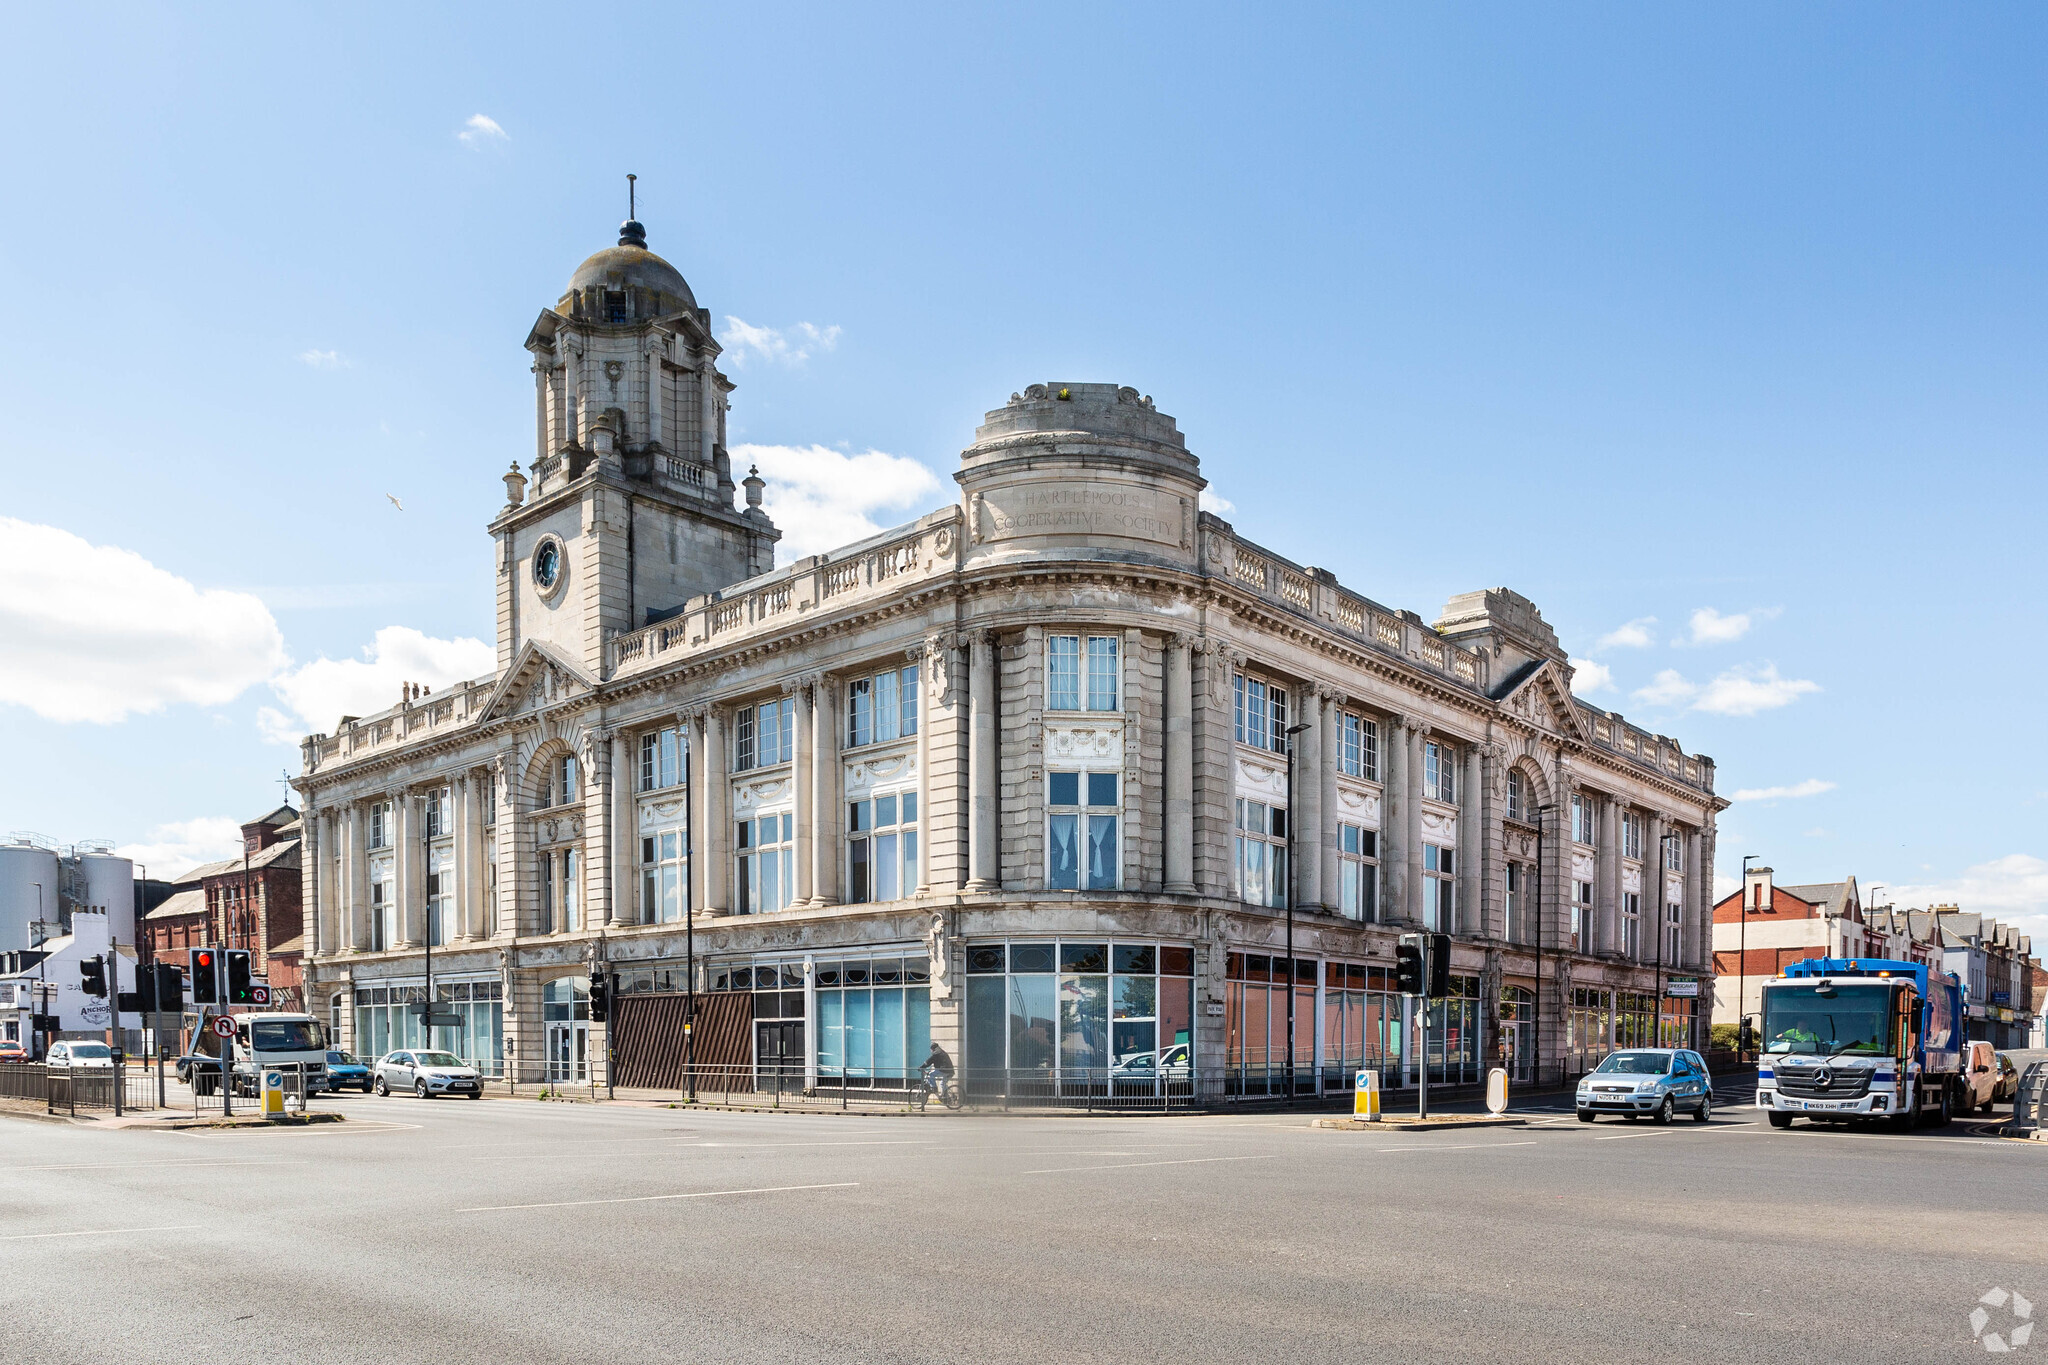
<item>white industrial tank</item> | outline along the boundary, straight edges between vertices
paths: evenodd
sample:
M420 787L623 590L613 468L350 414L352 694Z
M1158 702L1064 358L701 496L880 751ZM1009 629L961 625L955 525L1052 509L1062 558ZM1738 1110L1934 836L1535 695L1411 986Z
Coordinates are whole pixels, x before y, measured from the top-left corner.
M120 944L131 944L136 941L134 864L131 860L108 853L85 853L79 860L85 886L85 905L95 909L105 909L108 916L109 931Z
M42 913L51 926L42 932L53 937L57 935L60 884L58 854L30 844L13 843L0 845L0 951L19 951L34 947L39 933L32 926L38 915L39 882Z

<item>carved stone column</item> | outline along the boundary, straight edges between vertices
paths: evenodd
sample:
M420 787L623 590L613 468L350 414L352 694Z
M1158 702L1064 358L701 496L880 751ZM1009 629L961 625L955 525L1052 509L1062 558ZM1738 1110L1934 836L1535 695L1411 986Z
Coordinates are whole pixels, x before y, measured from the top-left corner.
M1645 933L1654 933L1655 939L1643 942L1639 960L1661 965L1668 969L1675 963L1667 942L1668 936L1665 886L1663 834L1667 824L1667 816L1653 812L1646 815L1645 824L1639 911Z
M1623 947L1619 931L1620 863L1619 832L1621 803L1611 796L1602 795L1600 799L1600 845L1598 850L1596 903L1598 928L1595 950L1607 955L1618 955Z
M1485 937L1488 933L1484 886L1489 831L1485 808L1484 746L1476 743L1465 746L1458 794L1460 812L1457 831L1457 932Z
M1705 967L1708 961L1706 947L1711 941L1712 868L1708 842L1699 828L1687 830L1683 878L1685 905L1682 915L1683 929L1682 956L1684 965L1689 968ZM1703 989L1702 996L1707 998L1711 1010L1711 992Z
M1406 893L1402 905L1402 915L1407 922L1419 924L1424 922L1423 901L1427 891L1423 870L1422 806L1425 773L1424 748L1432 729L1428 724L1412 723L1407 727L1405 780L1404 785L1405 809L1401 819L1405 850Z
M993 629L976 632L972 638L969 679L970 745L970 878L967 891L992 891L1000 889L999 844L999 716L997 634Z
M704 879L707 911L713 914L731 913L735 908L730 899L732 825L726 714L723 708L714 706L706 713L704 779L705 786L706 838L704 843L707 862Z
M1318 789L1320 820L1320 835L1314 854L1319 863L1320 905L1333 911L1340 911L1342 900L1339 861L1340 846L1339 835L1340 812L1337 793L1337 781L1341 752L1341 708L1345 700L1343 696L1326 688L1319 688L1317 744L1318 763L1315 778Z
M1193 894L1196 889L1194 879L1193 697L1192 693L1191 638L1184 633L1173 633L1166 639L1163 704L1164 728L1163 779L1164 789L1163 856L1164 890L1171 894Z
M1386 775L1381 825L1383 893L1382 917L1387 923L1402 924L1413 920L1409 890L1409 831L1414 804L1410 794L1410 729L1405 717L1391 717L1386 724Z
M1305 688L1302 721L1310 721L1309 728L1287 738L1292 748L1293 789L1288 817L1293 834L1293 888L1297 906L1316 907L1323 903L1321 847L1324 822L1321 779L1322 729L1319 723L1319 688Z
M687 914L696 915L708 905L707 890L709 800L707 774L709 766L706 750L707 713L699 710L681 714L678 718L679 732L685 747L687 886L684 894Z
M635 768L630 735L615 731L609 736L607 770L610 804L609 870L606 923L612 925L639 923L647 917L637 902L636 892L638 855Z
M813 777L815 722L814 712L816 691L813 678L786 683L784 691L792 696L794 721L793 755L791 775L794 803L794 830L793 853L796 880L791 905L810 904L814 893L813 853L816 794Z
M420 822L416 812L413 792L400 788L391 798L395 830L394 849L394 892L398 905L398 941L391 946L403 949L417 947L423 940L418 890L423 890L424 880L423 857L417 839Z
M844 770L840 758L840 685L836 679L820 676L813 685L813 762L811 770L813 821L810 876L812 904L820 906L838 904L841 899L841 826L844 814L840 794Z

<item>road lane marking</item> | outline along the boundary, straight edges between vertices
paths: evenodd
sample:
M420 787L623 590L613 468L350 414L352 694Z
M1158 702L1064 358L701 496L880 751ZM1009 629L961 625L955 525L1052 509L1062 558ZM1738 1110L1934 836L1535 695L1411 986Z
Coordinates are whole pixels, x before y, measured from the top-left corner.
M1466 1144L1447 1146L1438 1146L1434 1144L1422 1144L1407 1146L1375 1149L1382 1152L1474 1150L1517 1147L1539 1144L1533 1141L1521 1142Z
M1184 1159L1059 1168L1024 1171L1020 1174L1037 1174L1116 1170L1149 1167L1272 1159L1278 1159L1279 1154L1263 1154L1204 1158Z
M280 1166L310 1164L304 1161L230 1160L207 1160L179 1159L174 1160L125 1162L52 1164L8 1167L9 1171L60 1171L154 1167L191 1168L208 1167L261 1166Z
M805 1142L759 1143L731 1141L706 1141L679 1139L675 1141L702 1148L779 1148L802 1147L841 1147L891 1145L935 1145L937 1139L917 1140L868 1140L847 1142L823 1140Z
M537 1203L503 1206L484 1206L455 1209L457 1213L540 1209L693 1199L700 1198L857 1187L860 1182L833 1182L821 1184L668 1194L660 1195Z
M0 1236L0 1241L28 1240L106 1235L121 1235L168 1231L196 1229L202 1225L165 1225L139 1228L124 1228L43 1233Z

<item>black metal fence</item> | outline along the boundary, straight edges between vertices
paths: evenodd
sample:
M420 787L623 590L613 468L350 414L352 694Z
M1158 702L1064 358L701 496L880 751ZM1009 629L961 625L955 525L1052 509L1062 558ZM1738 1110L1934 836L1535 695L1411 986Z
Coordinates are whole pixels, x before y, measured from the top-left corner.
M154 1071L143 1067L95 1068L50 1067L36 1062L0 1062L0 1097L41 1101L50 1113L75 1114L82 1110L118 1112L154 1110L158 1103L158 1088Z

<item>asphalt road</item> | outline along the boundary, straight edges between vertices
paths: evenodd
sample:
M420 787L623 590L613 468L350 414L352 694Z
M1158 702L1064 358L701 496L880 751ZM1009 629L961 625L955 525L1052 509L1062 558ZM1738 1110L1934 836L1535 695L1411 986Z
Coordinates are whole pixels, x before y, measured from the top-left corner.
M1980 1137L1974 1121L1908 1135L1765 1127L1749 1110L1723 1109L1710 1125L1545 1120L1530 1128L1416 1135L1316 1131L1294 1116L1107 1119L760 1115L510 1101L331 1100L352 1122L298 1131L100 1132L0 1116L0 1355L9 1362L207 1360L321 1362L734 1361L1913 1361L1981 1356L1968 1316L1989 1289L2017 1290L2048 1319L2048 1146ZM1985 1330L2009 1328L2010 1300Z

